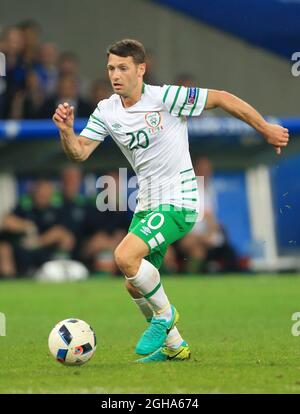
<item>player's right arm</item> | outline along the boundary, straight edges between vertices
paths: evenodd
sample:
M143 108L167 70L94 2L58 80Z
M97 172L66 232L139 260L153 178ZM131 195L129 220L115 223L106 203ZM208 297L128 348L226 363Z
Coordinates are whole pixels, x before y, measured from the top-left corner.
M255 129L265 138L268 143L274 146L277 154L281 154L281 148L287 146L289 141L289 133L288 129L283 127L284 126L269 123L264 119L256 109L238 97L226 91L212 90L208 90L208 94L206 102L205 109L211 109L219 107L228 113L252 126Z
M67 156L72 160L77 162L81 162L85 161L101 142L97 140L93 140L83 136L77 136L74 132L73 125L74 127L74 108L70 107L68 103L59 104L52 119L59 130L61 141L62 147Z
M209 109L220 108L237 118L247 123L259 132L266 140L270 144L274 146L277 154L281 154L281 148L288 145L289 137L289 131L280 125L270 124L250 105L236 96L225 91L222 91L195 87L189 88L173 85L166 85L162 88L163 96L163 104L172 116L199 116L204 109Z

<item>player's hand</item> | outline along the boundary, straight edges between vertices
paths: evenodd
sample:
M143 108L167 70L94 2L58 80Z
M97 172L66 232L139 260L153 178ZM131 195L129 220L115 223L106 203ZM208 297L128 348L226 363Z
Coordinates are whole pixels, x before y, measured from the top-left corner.
M24 220L24 231L27 235L38 234L38 229L36 225L33 221L29 220Z
M274 146L275 150L278 155L280 155L282 147L286 147L288 145L289 139L289 133L288 129L281 126L267 123L267 124L262 133L269 144Z
M54 122L61 132L73 131L74 119L74 107L70 107L68 103L63 103L65 104L59 104L52 118Z

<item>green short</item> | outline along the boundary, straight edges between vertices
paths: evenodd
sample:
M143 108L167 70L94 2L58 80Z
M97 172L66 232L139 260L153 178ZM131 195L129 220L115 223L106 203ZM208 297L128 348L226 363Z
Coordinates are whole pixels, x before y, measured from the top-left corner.
M193 227L197 219L198 213L194 210L184 208L180 208L172 205L163 204L152 210L148 210L135 213L130 224L129 231L142 239L148 246L150 250L149 255L144 258L154 265L158 270L161 266L169 245L186 235Z

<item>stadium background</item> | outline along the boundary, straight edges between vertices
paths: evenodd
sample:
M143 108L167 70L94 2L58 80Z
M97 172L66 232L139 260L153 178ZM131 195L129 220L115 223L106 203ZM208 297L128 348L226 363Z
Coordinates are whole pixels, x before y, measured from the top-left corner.
M299 166L297 134L299 130L297 100L299 88L299 78L292 75L291 47L295 45L294 39L280 23L280 12L293 21L293 10L299 6L274 2L269 24L257 34L255 23L247 5L239 6L234 2L226 3L233 16L229 21L212 11L217 7L222 7L222 1L203 7L192 2L185 7L183 2L168 2L172 7L164 7L157 2L121 1L113 3L107 1L97 2L89 1L85 8L84 19L79 19L82 2L76 1L64 6L64 12L58 15L59 2L55 1L47 13L33 0L25 4L4 2L1 11L1 24L2 30L29 18L41 25L40 42L54 42L59 52L72 50L79 57L81 74L89 88L93 79L105 78L105 52L107 45L115 40L126 36L140 39L151 54L150 82L165 83L175 83L181 75L188 75L196 85L229 91L249 102L265 116L275 117L289 127L292 135L290 144L281 157L275 157L273 151L250 129L243 128L238 121L223 118L226 114L208 110L200 119L192 120L190 131L191 152L194 159L202 155L209 156L215 171L213 178L216 196L216 212L218 219L224 226L235 249L240 256L250 259L250 268L256 270L296 270L300 267L298 259L298 242L300 226L296 218L299 205L299 185L291 179L297 176ZM67 160L60 149L55 129L51 122L31 125L1 121L0 126L1 152L1 215L12 207L20 193L26 190L26 179L34 178L41 172L48 172L54 176ZM93 156L82 167L85 174L92 173L96 175L109 169L128 166L114 145L107 145ZM264 14L270 4L254 3ZM244 14L244 28L237 23L240 13ZM290 31L297 30L291 25ZM84 125L84 120L76 125ZM90 93L86 86L85 93Z

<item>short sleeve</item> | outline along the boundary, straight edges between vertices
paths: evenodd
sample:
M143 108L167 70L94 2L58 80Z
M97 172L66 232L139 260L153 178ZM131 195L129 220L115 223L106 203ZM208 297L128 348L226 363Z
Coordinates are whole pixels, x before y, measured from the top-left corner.
M105 137L109 135L109 133L105 124L102 116L101 115L101 109L100 105L98 105L95 110L90 116L87 124L80 134L80 135L90 139L99 141L103 142L105 138Z
M206 101L207 99L208 89L193 87L189 87L170 85L163 85L163 104L170 114L174 116L199 116L202 112L205 107Z

